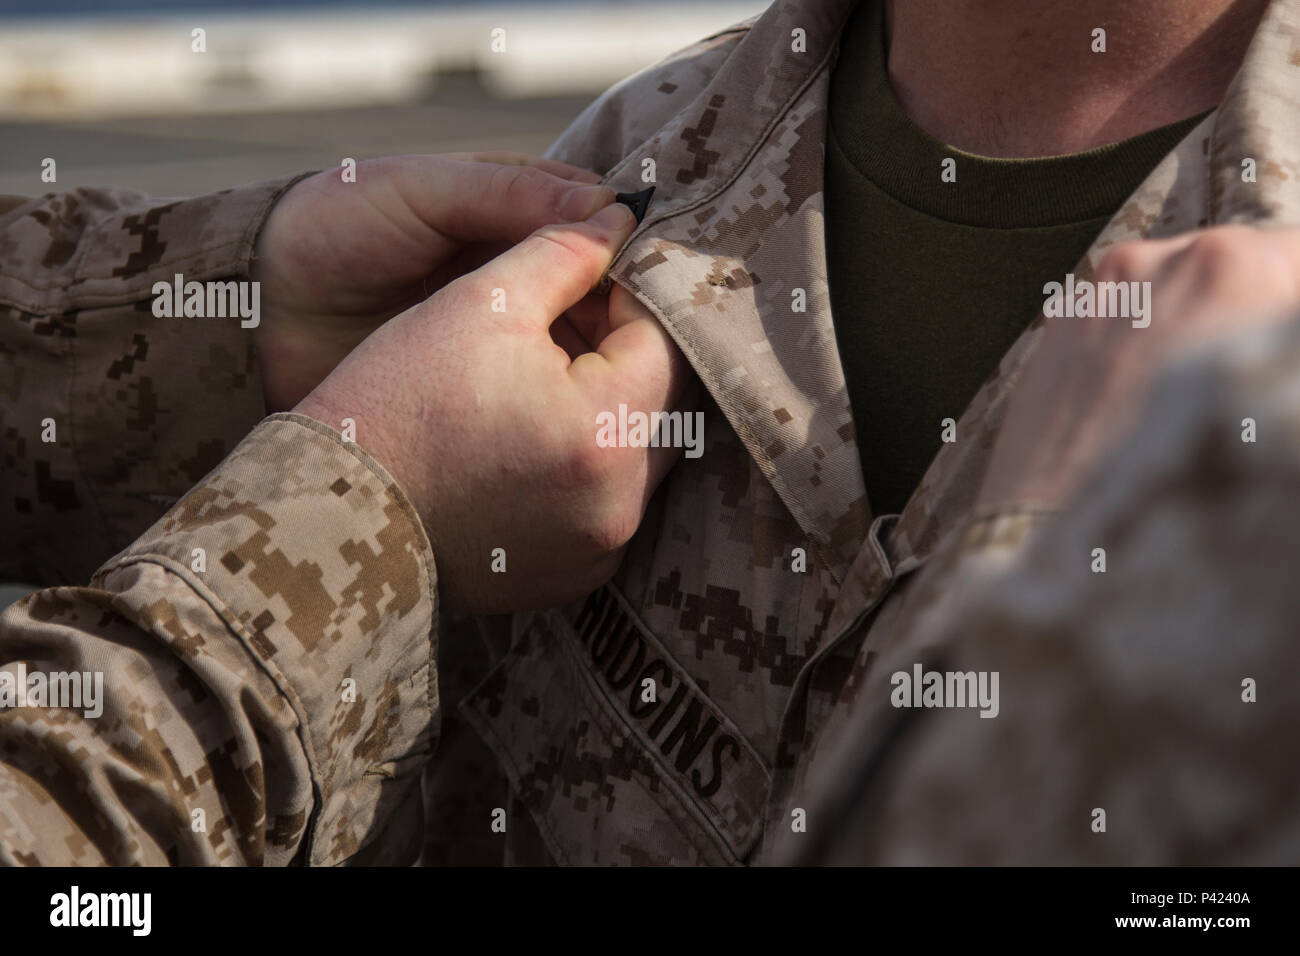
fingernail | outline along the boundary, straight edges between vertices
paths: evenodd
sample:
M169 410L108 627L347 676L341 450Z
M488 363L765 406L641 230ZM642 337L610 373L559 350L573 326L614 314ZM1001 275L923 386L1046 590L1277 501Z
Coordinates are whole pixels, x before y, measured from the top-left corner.
M630 231L636 224L636 218L633 212L626 206L620 203L614 203L600 210L597 214L591 217L589 221L598 227L612 231Z
M568 191L561 202L559 212L567 221L574 222L585 220L590 217L599 209L612 201L614 194L613 190L606 186L581 186Z

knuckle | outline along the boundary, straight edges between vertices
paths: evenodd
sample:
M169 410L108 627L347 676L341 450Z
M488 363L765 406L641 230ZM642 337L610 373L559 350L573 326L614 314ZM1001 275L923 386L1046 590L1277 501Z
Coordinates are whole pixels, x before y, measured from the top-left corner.
M594 427L589 430L584 429L568 440L563 453L565 475L579 488L585 491L606 492L616 484L617 472L616 449L600 447L594 439Z
M626 479L626 449L599 447L590 431L585 431L578 440L569 439L561 450L560 477L580 503L573 527L584 551L589 554L601 555L623 548L639 523L636 495L629 492L634 485Z
M1095 272L1098 279L1123 280L1134 278L1140 274L1144 257L1143 242L1135 240L1118 243L1106 252L1099 262Z
M584 523L582 531L584 540L590 552L597 555L609 555L620 551L627 545L635 531L639 522L639 516L632 513L633 509L623 500L614 500L606 503L603 508L593 509L588 520Z
M507 201L513 204L536 203L539 198L546 202L555 202L557 196L561 194L562 185L544 171L533 166L521 165L502 165L493 173L493 186L500 190L500 195Z
M1225 227L1205 231L1196 238L1188 249L1189 264L1196 268L1218 273L1227 267L1233 267L1248 255L1247 246L1251 237L1245 227Z
M517 191L522 171L521 167L506 165L498 165L491 172L488 183L488 193L506 198L513 198Z
M589 248L574 227L547 226L536 231L531 238L540 253L560 257L568 267L584 267L591 257Z

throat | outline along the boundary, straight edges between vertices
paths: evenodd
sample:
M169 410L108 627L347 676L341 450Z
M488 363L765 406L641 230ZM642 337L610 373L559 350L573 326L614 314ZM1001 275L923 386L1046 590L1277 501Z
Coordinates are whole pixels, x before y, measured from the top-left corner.
M960 150L992 157L1033 157L1074 153L1123 140L1208 110L1220 103L1267 5L1267 0L1107 0L1086 4L1070 0L885 0L889 76L897 99L914 122L936 138Z

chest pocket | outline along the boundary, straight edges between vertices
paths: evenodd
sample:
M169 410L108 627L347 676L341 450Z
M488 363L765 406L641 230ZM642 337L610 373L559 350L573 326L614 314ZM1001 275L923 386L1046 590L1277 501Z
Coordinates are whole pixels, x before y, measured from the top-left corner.
M551 610L533 615L507 655L460 704L461 713L494 751L518 798L533 816L553 857L565 864L736 864L748 858L760 837L771 772L750 744L641 622L615 587L600 588L574 613Z

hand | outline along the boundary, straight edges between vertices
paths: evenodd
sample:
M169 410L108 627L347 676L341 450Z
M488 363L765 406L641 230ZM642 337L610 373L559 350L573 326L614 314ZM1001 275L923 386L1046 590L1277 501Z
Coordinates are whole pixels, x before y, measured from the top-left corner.
M1009 397L1007 411L977 503L977 510L1015 501L1058 507L1095 463L1108 441L1122 434L1157 371L1176 353L1237 331L1291 317L1300 305L1300 230L1223 226L1162 240L1122 243L1109 250L1098 264L1093 281L1151 282L1150 325L1136 328L1128 318L1050 318Z
M698 384L680 352L652 315L618 285L608 297L589 294L636 223L627 207L615 203L584 223L545 228L386 324L359 345L295 410L337 429L345 417L356 421L356 441L386 467L412 498L433 544L442 606L455 613L489 613L552 606L581 597L608 580L618 567L624 547L641 520L650 497L682 449L598 446L597 413L618 409L690 411ZM492 572L493 551L504 549L506 572Z
M565 164L508 153L401 156L358 163L356 182L343 183L339 169L325 171L294 185L274 206L257 240L251 279L261 282L261 321L254 334L269 412L282 411L295 405L376 327L436 291L504 245L516 243L543 225L582 220L614 200L613 190L595 185L597 175Z

